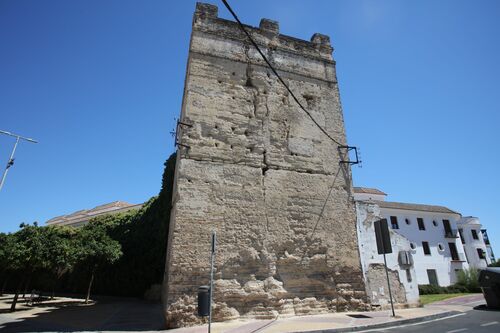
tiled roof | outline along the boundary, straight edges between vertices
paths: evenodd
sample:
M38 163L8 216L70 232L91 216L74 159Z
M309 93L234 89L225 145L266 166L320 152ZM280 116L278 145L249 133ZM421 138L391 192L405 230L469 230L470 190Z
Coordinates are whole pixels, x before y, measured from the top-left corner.
M405 210L423 211L432 212L452 214L456 214L461 215L461 214L448 208L443 206L427 205L422 204L402 203L397 202L379 201L372 201L380 207L385 208Z
M354 192L357 193L378 194L376 195L387 195L387 194L377 189L373 188L357 187L353 187Z
M45 223L48 225L52 224L65 225L70 225L75 224L81 222L85 222L96 216L103 215L103 214L112 213L129 210L130 209L138 209L142 207L142 204L131 204L126 202L120 201L116 201L114 202L97 206L91 209L85 210L80 210L73 213L52 218Z

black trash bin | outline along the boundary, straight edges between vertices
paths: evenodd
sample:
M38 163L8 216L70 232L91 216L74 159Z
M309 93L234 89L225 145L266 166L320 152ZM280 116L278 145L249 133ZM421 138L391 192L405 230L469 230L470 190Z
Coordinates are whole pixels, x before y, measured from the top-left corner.
M210 287L205 285L206 286L200 286L198 289L198 316L209 316L210 306Z
M482 269L479 274L479 284L481 288L488 307L493 308L500 308L500 268L494 267L487 267L489 268Z

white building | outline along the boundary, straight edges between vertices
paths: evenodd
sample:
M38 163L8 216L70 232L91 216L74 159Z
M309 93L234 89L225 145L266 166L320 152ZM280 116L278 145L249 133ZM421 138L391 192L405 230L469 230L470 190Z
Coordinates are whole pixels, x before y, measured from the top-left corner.
M116 214L121 212L125 212L134 209L140 209L143 204L131 204L126 202L120 201L116 201L114 202L98 206L91 209L77 211L73 213L66 215L55 217L45 222L46 225L54 225L65 226L78 227L82 226L86 224L93 218L101 215L112 214Z
M481 230L481 225L477 217L467 216L469 217L462 217L457 223L462 244L465 250L467 260L470 266L476 268L486 268L491 262L491 258L488 254L487 246Z
M379 254L377 250L374 226L374 222L383 218L380 208L375 201L366 200L364 201L356 201L358 242L359 246L361 263L367 294L372 305L378 305L384 308L389 305L389 299L387 279L385 272L383 255ZM392 294L394 299L394 303L413 306L418 305L419 299L418 285L416 275L415 266L412 259L410 241L406 238L393 230L390 230L392 253L386 255L387 265Z
M434 284L442 286L447 286L456 282L458 271L471 267L483 268L488 261L479 258L477 249L480 248L486 252L484 241L480 244L482 239L478 222L472 225L466 218L462 218L461 214L446 207L440 206L393 202L385 201L386 194L376 189L362 188L354 188L354 197L357 202L358 216L358 234L360 246L360 253L364 262L376 260L376 242L361 234L365 232L372 233L371 229L361 225L366 215L377 211L377 217L386 219L393 232L405 238L410 243L410 252L414 263L415 279L417 284ZM458 231L459 226L473 238L473 232L468 229L477 230L479 240L473 239L465 240L465 246L470 248L467 252L467 256ZM403 284L406 270L394 264L397 259L397 252L393 254L388 256L388 267L392 263L393 269L397 268ZM405 243L398 238L392 240L393 245ZM404 250L404 246L398 247L398 251ZM471 254L475 254L474 259ZM471 260L469 265L468 258Z

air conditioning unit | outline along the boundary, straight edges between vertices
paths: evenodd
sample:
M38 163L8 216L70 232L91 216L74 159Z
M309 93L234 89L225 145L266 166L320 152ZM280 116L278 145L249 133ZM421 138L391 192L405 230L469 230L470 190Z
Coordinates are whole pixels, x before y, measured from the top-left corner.
M412 255L410 251L400 251L398 255L398 261L401 266L412 266L413 264L413 259Z

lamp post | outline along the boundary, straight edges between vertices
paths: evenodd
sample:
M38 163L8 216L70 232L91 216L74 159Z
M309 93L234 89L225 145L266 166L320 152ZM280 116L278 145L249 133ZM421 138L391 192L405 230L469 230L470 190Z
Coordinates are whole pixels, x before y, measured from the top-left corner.
M0 130L0 133L3 134L17 138L13 148L5 169L3 173L2 178L0 182L0 192L3 186L9 169L14 163L14 155L18 144L20 140L24 140L33 143L37 143L37 141L33 139L25 137L15 134L6 131Z

